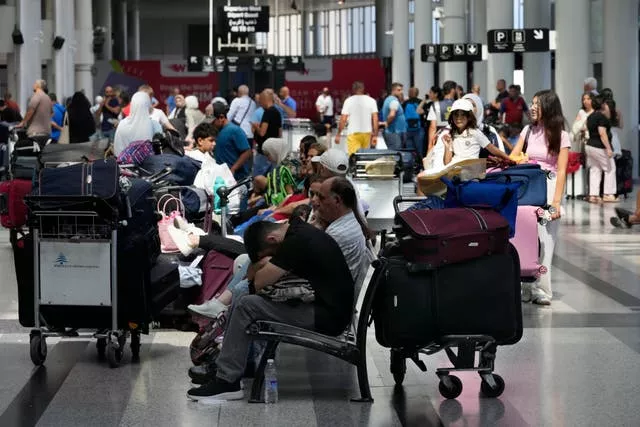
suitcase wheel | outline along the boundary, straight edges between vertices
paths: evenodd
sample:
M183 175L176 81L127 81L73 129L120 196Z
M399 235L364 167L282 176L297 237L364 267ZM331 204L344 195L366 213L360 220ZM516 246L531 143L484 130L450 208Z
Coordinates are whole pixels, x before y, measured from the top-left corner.
M441 377L440 376L439 391L442 396L447 399L455 399L461 394L463 387L462 381L456 376L452 375L446 375Z
M400 352L395 350L391 350L390 366L390 370L393 376L396 385L401 386L404 380L406 372L406 359Z
M490 385L483 377L481 384L481 390L482 394L486 397L493 398L499 397L504 391L505 387L505 383L502 377L496 374L492 374L493 379L495 383L495 386Z
M33 331L30 335L30 356L32 361L34 365L39 366L43 365L46 359L47 353L47 349L46 340L40 331Z

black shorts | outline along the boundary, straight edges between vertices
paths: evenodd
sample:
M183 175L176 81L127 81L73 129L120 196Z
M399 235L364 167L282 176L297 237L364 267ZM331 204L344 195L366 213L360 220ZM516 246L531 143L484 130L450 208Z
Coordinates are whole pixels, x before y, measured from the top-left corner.
M333 126L334 122L334 117L332 116L323 116L322 120L322 124L329 125Z

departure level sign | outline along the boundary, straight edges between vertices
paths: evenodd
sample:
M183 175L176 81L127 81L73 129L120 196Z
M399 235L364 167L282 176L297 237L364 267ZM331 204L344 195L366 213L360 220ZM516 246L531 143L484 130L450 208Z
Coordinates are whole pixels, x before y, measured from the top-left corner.
M453 44L425 44L421 45L421 62L453 62L482 61L482 44L476 43L455 43Z
M507 29L489 30L487 34L488 40L488 52L493 53L531 52L546 52L550 50L549 31L547 28L533 28L529 29Z
M269 32L269 6L224 6L219 8L218 18L218 23L216 30L218 34L225 34L229 33L236 34L249 34L259 32Z
M304 71L304 63L301 56L287 57L261 56L237 55L231 55L229 56L190 56L188 60L188 71L193 72L214 72L221 73L225 71L234 72L238 72L240 68L250 68L256 71L265 71L270 72L275 69L279 71Z

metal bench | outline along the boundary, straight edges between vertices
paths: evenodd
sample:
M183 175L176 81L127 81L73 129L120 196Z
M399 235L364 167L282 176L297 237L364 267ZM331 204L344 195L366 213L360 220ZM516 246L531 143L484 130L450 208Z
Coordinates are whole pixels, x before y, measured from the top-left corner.
M264 373L268 359L272 359L279 344L284 343L300 346L325 353L350 363L356 367L360 393L360 397L351 399L354 402L373 402L369 385L366 352L367 330L370 323L371 311L374 297L377 286L377 275L375 271L367 288L359 314L354 314L352 321L346 332L337 337L325 335L314 331L271 321L257 321L253 323L246 329L246 333L254 340L267 341L267 344L256 370L249 402L254 403L264 402L262 395L264 388ZM378 261L374 261L373 268L377 267Z

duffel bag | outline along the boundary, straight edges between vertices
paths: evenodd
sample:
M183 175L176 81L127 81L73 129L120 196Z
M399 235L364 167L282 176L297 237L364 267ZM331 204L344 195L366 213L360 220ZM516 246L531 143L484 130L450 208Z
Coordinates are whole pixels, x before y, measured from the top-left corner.
M541 169L540 165L534 164L524 164L510 167L498 172L493 172L486 175L485 181L492 181L504 183L519 183L521 184L518 190L518 204L529 206L545 206L547 203L547 183L548 173Z
M41 170L39 184L39 195L44 196L93 196L103 199L114 206L120 203L119 167L114 159L109 159L88 163L77 164L60 168L46 168Z
M513 237L515 233L518 202L517 195L522 182L474 181L451 181L445 178L441 178L447 187L447 195L444 203L446 208L465 207L484 209L491 209L497 212L505 218L509 225L509 237Z
M449 335L487 335L493 337L499 345L509 345L517 343L522 338L522 309L520 299L520 274L517 251L510 245L505 253L495 254L432 270L414 272L409 265L401 256L383 260L374 273L372 284L377 280L372 312L377 340L380 345L390 348L422 348L433 342L441 342Z
M442 265L453 264L495 253L503 253L507 250L509 242L509 224L500 214L492 210L484 210L469 208L453 208L438 210L409 210L398 213L396 221L399 226L395 230L398 237L401 251L407 261L416 264L415 268L419 269L428 268L435 268Z
M40 156L42 164L46 166L51 164L89 162L105 159L105 152L109 145L108 139L99 139L99 140L87 142L70 144L50 144L44 147Z
M10 228L16 228L25 225L27 221L28 208L24 201L25 196L32 192L32 180L25 180L15 179L13 180L0 182L0 223L3 227Z

